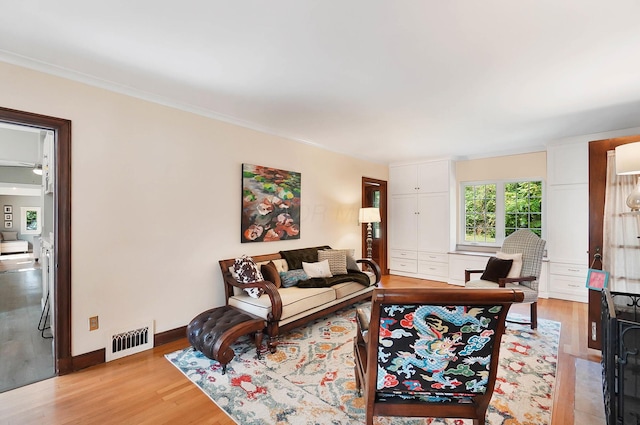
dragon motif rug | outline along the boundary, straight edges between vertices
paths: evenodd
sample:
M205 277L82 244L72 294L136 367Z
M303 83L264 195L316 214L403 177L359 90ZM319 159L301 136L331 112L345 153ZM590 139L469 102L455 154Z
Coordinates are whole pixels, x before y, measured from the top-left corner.
M282 424L321 425L342 425L364 423L364 404L356 389L354 374L353 339L355 332L355 307L338 312L281 336L277 352L273 354L263 351L261 360L256 359L255 347L249 338L241 338L233 346L236 356L227 366L227 373L223 375L221 365L189 347L166 355L167 359L206 394L237 423L245 425ZM487 413L487 423L493 425L550 424L555 382L560 323L539 318L537 330L532 331L529 326L509 323L501 344L500 367L492 400ZM419 418L374 417L375 424L430 425L471 425L471 420Z

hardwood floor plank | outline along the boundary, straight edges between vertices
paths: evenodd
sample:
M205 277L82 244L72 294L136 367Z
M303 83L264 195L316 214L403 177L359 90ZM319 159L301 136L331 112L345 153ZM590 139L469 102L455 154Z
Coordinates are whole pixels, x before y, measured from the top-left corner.
M185 338L147 351L67 375L50 379L0 394L0 424L62 424L107 423L130 424L198 424L231 425L236 424L203 393L164 358L164 354L179 350L189 345ZM538 308L539 318L560 321L562 325L559 348L552 425L574 424L575 358L599 361L599 353L587 348L587 305L562 300L540 299ZM448 287L443 283L393 276L383 276L382 286L415 286ZM516 305L511 311L529 315L529 305Z

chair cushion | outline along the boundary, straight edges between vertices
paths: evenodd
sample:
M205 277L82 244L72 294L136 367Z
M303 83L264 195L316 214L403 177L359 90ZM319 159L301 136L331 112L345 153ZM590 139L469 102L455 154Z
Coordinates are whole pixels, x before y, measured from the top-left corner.
M284 320L295 315L335 300L335 291L331 288L299 288L294 286L289 288L282 287L278 289L282 303L282 314L280 320ZM241 310L262 318L267 319L271 311L271 305L270 298L266 295L259 298L252 298L247 295L243 294L230 297L229 304Z
M348 273L347 268L347 254L346 250L318 250L318 261L328 261L332 276L333 275L339 275Z
M314 262L318 261L318 250L332 249L329 246L322 246L318 247L306 248L292 250L282 251L279 252L280 256L285 259L288 265L288 270L302 269L302 262Z
M512 278L521 277L522 265L523 267L522 253L508 254L500 251L496 253L496 257L500 259L508 260L509 259L513 260L513 263L511 267L507 276L505 277Z
M306 262L302 262L303 269L309 278L316 278L331 277L333 276L330 267L329 260L322 260L324 261L312 262L310 263Z
M17 239L17 232L2 232L2 240L7 241L16 241Z
M487 263L485 270L481 276L481 280L491 281L497 283L499 279L507 277L513 263L512 259L507 260L494 257L490 257Z
M507 283L505 287L515 289L521 290L524 294L524 298L522 303L527 303L536 302L538 298L538 294L537 290L532 289L527 286L516 283ZM482 280L474 280L465 283L465 288L497 288L500 286L498 284L490 281Z
M261 272L265 280L272 282L277 288L281 287L281 282L280 275L275 264L271 261L267 263L260 266Z
M343 298L347 296L362 290L367 287L355 281L350 281L348 282L340 283L332 286L332 288L335 292L337 299Z
M318 253L320 259L320 253L324 251L325 252L331 252L333 251L344 252L346 256L346 267L348 271L361 271L354 257L355 253L355 249L326 249L324 250L319 250Z

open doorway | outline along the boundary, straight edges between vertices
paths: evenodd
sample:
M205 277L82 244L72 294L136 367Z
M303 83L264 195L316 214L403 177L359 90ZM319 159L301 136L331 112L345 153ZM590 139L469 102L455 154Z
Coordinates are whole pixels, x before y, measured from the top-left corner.
M373 179L374 178L362 177L362 208L373 207L379 208L381 221L380 223L372 223L372 258L379 266L383 274L388 274L387 259L387 230L388 226L387 211L387 182L383 180ZM367 234L366 227L362 225L362 245L363 249L362 256L366 258L366 242Z
M49 263L50 275L53 281L52 292L50 303L52 311L50 322L51 331L55 337L53 345L54 369L56 375L67 374L73 370L73 365L71 353L71 122L68 120L0 107L0 122L12 125L23 126L51 132L52 137L51 164L53 170L49 187L52 197L51 225L52 229Z
M49 289L44 284L40 255L41 238L47 229L52 230L52 220L43 220L43 212L52 211L53 203L52 196L45 196L42 173L42 162L45 140L51 140L53 135L50 131L0 122L0 203L3 209L3 216L0 222L0 359L0 393L55 376L52 336L50 325Z

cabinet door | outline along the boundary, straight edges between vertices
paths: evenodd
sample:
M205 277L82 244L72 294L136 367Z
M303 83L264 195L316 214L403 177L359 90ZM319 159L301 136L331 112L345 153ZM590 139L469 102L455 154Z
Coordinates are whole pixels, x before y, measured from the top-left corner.
M390 208L390 250L417 250L417 195L397 195L391 197Z
M449 203L449 192L423 195L418 195L418 251L424 251L447 253L450 249L450 240Z
M548 169L549 183L553 185L558 184L571 184L588 183L588 166L589 162L588 155L588 144L585 142L571 144L550 146L548 148Z
M393 166L389 168L389 192L391 195L398 194L415 194L417 190L417 165L405 165L403 166Z
M450 161L446 160L435 161L419 164L417 170L417 187L418 193L448 192L450 188Z
M566 185L550 186L548 195L547 222L547 250L549 260L553 262L583 264L588 263L588 235L589 231L588 222L588 184L577 184L575 185Z

